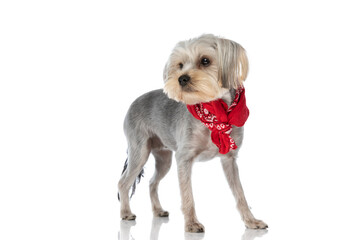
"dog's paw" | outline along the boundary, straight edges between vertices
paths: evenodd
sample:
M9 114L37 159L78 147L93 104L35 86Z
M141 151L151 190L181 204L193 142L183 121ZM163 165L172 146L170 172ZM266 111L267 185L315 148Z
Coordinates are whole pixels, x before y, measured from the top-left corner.
M122 220L124 220L131 221L136 219L136 215L132 213L122 213L121 216Z
M260 220L255 219L252 219L245 221L245 226L250 229L264 229L268 228L268 225L262 221Z
M191 223L186 223L185 227L185 231L188 232L197 233L201 233L205 231L205 229L203 225L201 223L197 222L189 222Z
M159 217L168 217L169 216L169 212L167 211L166 211L160 210L162 211L158 211L154 212L154 216Z

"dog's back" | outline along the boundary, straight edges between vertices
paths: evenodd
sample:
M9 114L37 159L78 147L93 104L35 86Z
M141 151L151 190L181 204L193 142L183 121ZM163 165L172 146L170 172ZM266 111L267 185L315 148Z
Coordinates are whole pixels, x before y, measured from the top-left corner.
M185 104L177 102L169 98L164 94L162 89L158 89L147 93L139 97L131 105L124 120L124 129L129 145L134 141L138 141L146 138L153 139L153 144L160 144L160 142L156 142L156 140L160 140L162 144L171 150L176 151L177 147L176 138L188 131L185 127L187 121L194 121L194 120L186 108Z

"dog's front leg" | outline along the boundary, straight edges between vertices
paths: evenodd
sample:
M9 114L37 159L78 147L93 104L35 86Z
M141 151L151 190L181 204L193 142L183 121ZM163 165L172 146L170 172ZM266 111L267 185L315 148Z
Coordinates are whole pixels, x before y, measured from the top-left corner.
M178 175L181 195L182 201L182 210L184 215L185 225L185 232L204 232L204 227L197 219L194 206L194 202L192 190L191 179L191 174L193 162L193 159L186 159L177 157L177 161Z
M221 159L222 166L227 180L236 201L238 210L239 210L242 218L247 228L256 229L263 229L268 227L267 224L260 220L255 219L248 206L243 190L240 180L239 175L238 168L235 157L229 157L223 156Z

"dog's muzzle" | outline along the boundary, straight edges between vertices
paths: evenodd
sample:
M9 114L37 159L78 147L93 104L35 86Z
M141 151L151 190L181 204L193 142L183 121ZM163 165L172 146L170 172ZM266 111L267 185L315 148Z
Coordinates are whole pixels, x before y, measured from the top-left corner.
M186 75L181 75L183 76L180 76L178 80L180 85L183 86L187 85L187 84L190 80L190 76Z

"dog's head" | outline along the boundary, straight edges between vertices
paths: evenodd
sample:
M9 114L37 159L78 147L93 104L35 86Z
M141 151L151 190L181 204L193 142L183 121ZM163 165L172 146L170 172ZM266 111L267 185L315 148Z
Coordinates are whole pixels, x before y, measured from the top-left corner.
M203 35L197 38L184 41L178 43L171 54L164 70L164 83L165 81L164 91L170 98L190 105L202 102L208 102L222 97L224 93L231 89L235 89L241 86L247 77L248 69L248 60L244 48L239 44L233 41L217 37L213 35Z

